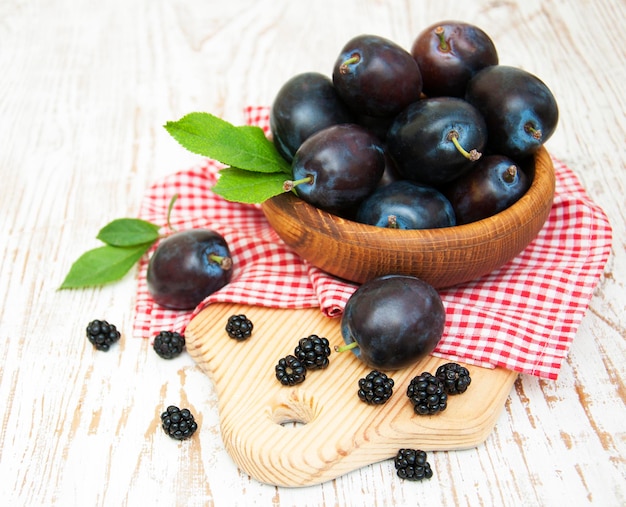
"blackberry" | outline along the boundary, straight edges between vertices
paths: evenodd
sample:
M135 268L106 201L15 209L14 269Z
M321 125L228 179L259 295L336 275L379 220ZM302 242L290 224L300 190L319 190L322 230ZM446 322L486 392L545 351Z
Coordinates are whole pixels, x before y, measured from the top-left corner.
M245 314L231 315L228 319L226 327L226 331L231 338L242 341L250 337L253 329L253 323L249 320Z
M117 330L115 325L109 323L105 320L93 320L88 325L86 329L86 334L88 339L94 346L97 350L108 351L111 345L120 339L120 332Z
M181 409L175 406L170 406L161 414L162 428L171 438L178 440L184 440L190 437L194 434L198 427L193 415L187 408Z
M162 331L154 338L153 347L156 353L161 357L165 359L171 359L180 355L185 347L185 337L177 332L169 331Z
M304 381L306 376L306 368L294 355L288 355L285 357L280 359L275 367L276 378L284 385L292 386L300 383Z
M426 371L420 375L415 376L411 381L407 389L407 395L414 407L415 413L421 415L431 415L446 409L448 396L445 390L444 383L436 377Z
M391 396L393 392L394 381L385 374L377 370L373 370L365 377L360 379L358 383L359 388L358 395L361 400L369 404L384 404Z
M303 365L308 369L321 369L326 368L329 364L328 356L329 356L331 352L328 339L324 337L320 337L314 334L300 339L298 345L294 350L294 354Z
M433 475L430 465L426 460L428 455L423 450L405 449L400 449L394 459L394 464L399 478L414 481L420 481L424 479L430 479Z
M438 367L435 376L443 382L447 394L451 395L464 393L467 389L471 382L471 378L468 369L456 363L447 363Z

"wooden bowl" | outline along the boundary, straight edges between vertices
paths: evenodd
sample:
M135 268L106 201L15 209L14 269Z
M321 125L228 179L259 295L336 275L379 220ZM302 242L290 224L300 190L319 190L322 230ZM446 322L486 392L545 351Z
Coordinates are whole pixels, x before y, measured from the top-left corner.
M526 168L532 180L530 188L514 205L493 216L473 223L447 228L419 230L406 230L388 229L359 223L338 217L308 204L292 193L282 194L264 202L262 209L270 224L285 243L311 264L335 276L352 282L361 283L378 276L395 273L418 276L437 288L443 288L474 280L500 267L520 253L538 234L548 217L552 204L555 187L554 167L547 151L542 147L534 158L534 167Z

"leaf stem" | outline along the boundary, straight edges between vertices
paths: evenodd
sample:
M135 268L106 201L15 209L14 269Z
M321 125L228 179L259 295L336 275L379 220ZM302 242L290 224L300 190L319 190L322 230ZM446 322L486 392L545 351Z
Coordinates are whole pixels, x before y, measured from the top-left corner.
M178 192L177 194L174 194L169 203L167 213L167 225L169 229L175 232L176 228L172 226L171 221L171 215L173 207L179 196Z

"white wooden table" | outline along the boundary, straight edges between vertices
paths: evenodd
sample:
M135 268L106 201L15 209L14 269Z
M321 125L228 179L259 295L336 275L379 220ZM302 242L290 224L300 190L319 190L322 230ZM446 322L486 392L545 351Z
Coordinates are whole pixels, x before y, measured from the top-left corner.
M209 1L175 0L1 0L0 5L0 440L0 500L3 505L117 506L152 505L396 506L405 505L626 505L626 262L625 169L626 51L622 40L626 9L624 0L499 2L486 0L465 3L356 0L320 0L310 4L284 0ZM477 449L429 454L435 477L421 484L398 480L391 461L377 463L315 487L289 489L260 484L237 469L221 443L214 387L187 354L169 362L158 359L145 340L130 338L135 281L132 274L115 284L94 290L56 291L74 258L96 244L96 230L114 218L136 215L143 191L152 181L198 161L171 139L161 125L192 111L208 111L237 123L245 104L269 104L282 83L297 72L312 70L328 73L341 46L353 35L367 32L386 36L407 47L426 24L447 18L468 20L483 27L497 43L501 62L524 67L541 77L553 90L560 104L561 122L547 148L576 172L592 198L604 208L615 230L612 255L557 381L520 376L491 437ZM164 436L157 421L160 410L171 401L191 406L201 426L194 440L179 444ZM116 324L125 336L109 353L96 352L84 337L85 325L94 318L105 318Z

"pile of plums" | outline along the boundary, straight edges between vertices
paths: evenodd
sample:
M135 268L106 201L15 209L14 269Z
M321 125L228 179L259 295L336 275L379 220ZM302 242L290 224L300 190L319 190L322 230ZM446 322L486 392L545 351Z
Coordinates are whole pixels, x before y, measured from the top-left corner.
M292 164L293 180L288 184L304 201L329 212L367 224L402 229L440 228L473 222L498 213L515 202L528 190L532 177L528 170L537 151L554 132L558 119L557 103L550 89L538 77L520 68L500 64L495 44L480 27L460 21L446 21L434 24L419 33L409 51L392 41L376 35L359 35L348 41L335 61L331 77L317 72L306 72L290 78L277 93L270 111L270 125L273 142L281 155Z

